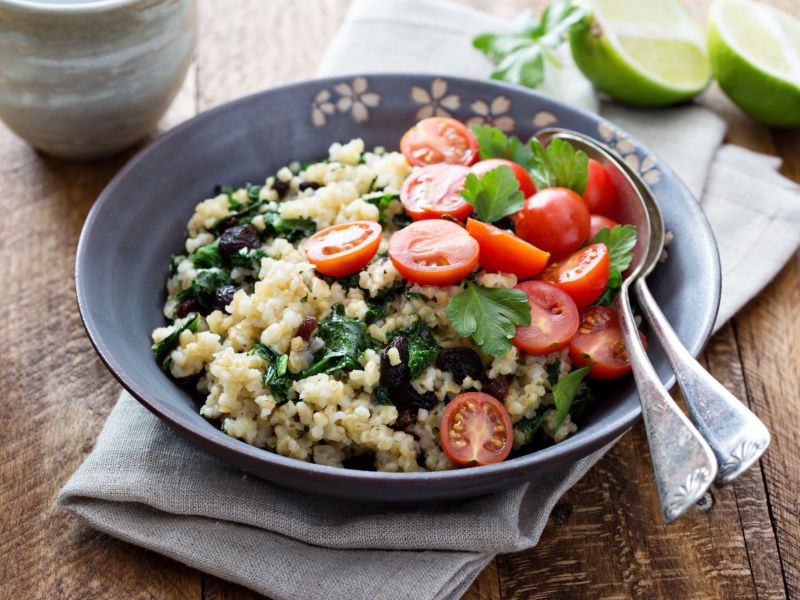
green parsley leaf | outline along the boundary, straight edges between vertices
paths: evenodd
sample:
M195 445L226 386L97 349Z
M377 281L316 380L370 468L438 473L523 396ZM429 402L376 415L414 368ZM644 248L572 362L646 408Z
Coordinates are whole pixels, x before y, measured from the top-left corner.
M584 151L574 149L567 141L557 138L552 140L546 148L534 137L528 142L532 153L529 169L538 190L550 187L565 187L571 189L579 194L583 194L588 177L588 157Z
M520 141L517 137L505 134L502 130L488 125L470 125L471 129L475 135L479 144L481 160L496 158L508 159L520 165L525 166L529 165L532 157L532 151L529 146Z
M533 442L534 436L544 422L544 418L543 414L537 414L529 418L524 418L514 425L514 431L522 434L524 440L520 443L520 447L526 446Z
M565 0L555 0L546 8L538 22L530 16L528 23L521 30L511 33L485 33L474 38L473 46L485 54L496 67L490 77L511 83L533 88L538 87L545 79L545 59L560 67L561 66L554 58L555 52L565 40L571 28L584 19L587 14L586 10L576 3Z
M465 179L464 189L460 192L462 197L474 207L478 219L489 224L499 220L520 210L524 203L525 198L519 187L516 177L508 166L503 165L489 171L480 177L470 172Z
M609 252L610 266L609 277L604 291L595 303L601 306L608 306L612 304L622 282L622 274L631 264L633 257L632 251L636 244L637 238L637 230L634 225L617 225L610 230L606 228L599 231L592 242L605 244Z
M587 373L591 370L591 365L583 368L575 370L561 378L553 388L553 397L557 413L555 430L558 429L568 414L579 389L580 384Z
M531 321L530 307L525 292L507 288L488 288L473 282L467 282L465 288L451 300L446 310L446 314L457 333L465 337L470 336L486 354L497 357L504 355L512 346L511 341L516 332L516 325L529 326Z
M159 342L153 344L151 348L156 355L156 359L164 371L170 373L170 355L173 350L178 347L180 335L185 329L195 333L200 321L200 315L195 313L193 317L186 320L182 326L174 326L172 332Z

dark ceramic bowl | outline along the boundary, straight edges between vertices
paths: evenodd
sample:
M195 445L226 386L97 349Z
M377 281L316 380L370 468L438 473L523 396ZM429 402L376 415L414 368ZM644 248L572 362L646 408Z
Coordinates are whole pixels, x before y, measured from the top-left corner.
M591 135L623 154L651 186L664 214L667 228L676 235L667 261L649 278L650 289L690 352L697 355L710 335L718 307L720 288L719 259L712 232L695 199L670 169L610 122L524 89L487 81L400 74L333 78L300 83L255 94L206 112L164 135L132 159L101 194L86 221L78 247L76 271L77 300L88 333L100 357L128 391L153 412L199 446L240 469L273 482L305 491L368 500L410 501L479 495L535 479L547 472L567 467L622 434L640 418L640 408L631 377L600 388L598 402L577 433L560 444L496 465L445 472L398 474L337 469L287 458L231 438L200 416L196 401L172 382L159 368L150 349L150 332L165 323L161 312L169 254L181 252L186 223L196 203L209 196L214 185L258 182L292 160L310 161L326 157L329 144L361 136L369 149L377 145L396 150L403 132L422 117L449 114L464 121L491 123L526 139L544 126L559 125ZM649 354L662 380L672 386L673 376L662 352L651 342Z

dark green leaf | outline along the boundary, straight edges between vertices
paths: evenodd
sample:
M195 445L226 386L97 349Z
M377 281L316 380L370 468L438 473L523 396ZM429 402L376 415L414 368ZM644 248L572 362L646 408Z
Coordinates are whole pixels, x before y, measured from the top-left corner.
M520 432L524 437L523 441L519 444L521 448L533 442L535 435L543 423L544 419L543 414L537 414L530 418L524 418L515 424L514 427L515 432Z
M375 399L375 403L379 405L393 405L393 403L389 397L388 391L385 387L381 385L375 390L374 395Z
M591 366L587 366L573 371L561 378L553 388L553 397L557 415L554 430L558 429L570 411L572 405L578 391L580 384L587 373L591 370Z
M637 239L637 228L632 225L617 225L611 229L605 228L599 231L594 238L593 243L603 243L609 251L610 271L606 287L603 293L595 303L602 306L610 306L613 302L617 291L621 286L622 274L630 265L633 258L633 252Z
M268 255L264 247L260 247L253 249L243 248L239 250L239 252L229 257L229 259L231 266L258 272L260 269L261 259Z
M192 291L194 296L202 307L207 307L213 299L215 293L218 288L232 283L229 271L216 267L203 269L198 270L192 282Z
M471 129L476 136L480 150L480 159L501 158L509 160L527 168L530 163L532 151L528 145L522 142L515 136L507 135L500 129L487 125L471 125Z
M196 332L200 319L200 315L195 313L193 317L189 318L182 326L175 326L172 332L162 340L152 345L152 349L156 355L156 360L168 374L170 369L169 354L178 346L180 335L183 331L188 330L192 332Z
M264 384L269 386L271 394L278 400L278 404L282 404L288 400L289 394L293 380L291 375L288 371L288 355L284 354L277 354L272 348L260 343L256 343L251 353L259 356L268 363L263 378Z
M507 288L488 288L473 282L467 282L466 286L459 294L452 298L446 310L447 315L457 333L465 337L471 336L486 354L497 357L502 356L512 347L511 338L516 334L516 325L529 326L531 321L530 307L525 292Z
M171 255L169 263L169 270L168 274L170 278L177 273L178 267L180 263L185 257L182 255Z
M313 219L307 218L285 219L281 217L278 211L268 210L263 214L265 226L265 231L263 235L267 237L274 235L284 238L292 242L295 242L316 232L316 223Z
M324 280L331 286L335 283L337 283L346 291L354 288L361 289L359 285L360 277L360 271L346 276L336 278L336 277L321 275L317 273L317 276Z
M417 320L410 327L391 331L388 336L390 340L400 335L404 336L408 349L409 355L408 366L411 372L411 379L417 379L441 350L433 334L431 329L423 320Z
M221 267L223 264L223 260L221 255L217 246L213 244L209 244L199 248L189 256L189 260L198 268L204 268Z
M385 211L388 209L392 201L399 200L399 194L393 193L375 192L362 196L362 200L374 205L379 209L379 222L383 228L387 225L388 219Z
M388 312L390 303L401 293L406 289L405 281L401 281L392 286L381 289L375 297L366 297L365 300L369 307L365 317L365 321L367 325L371 325L385 316Z
M492 223L518 211L522 208L525 198L523 194L519 189L519 183L511 170L508 166L502 165L485 173L480 178L473 173L468 173L464 183L465 187L461 192L461 196L474 207L478 219L487 223Z
M359 321L344 315L343 306L336 304L333 308L330 316L319 324L316 335L324 341L325 345L317 354L315 362L308 370L303 373L303 377L307 377L321 373L333 373L337 371L353 369L360 366L358 359L360 354L369 347L364 324Z
M555 386L558 381L560 377L561 371L561 363L560 359L556 359L552 364L547 365L548 382L551 388Z

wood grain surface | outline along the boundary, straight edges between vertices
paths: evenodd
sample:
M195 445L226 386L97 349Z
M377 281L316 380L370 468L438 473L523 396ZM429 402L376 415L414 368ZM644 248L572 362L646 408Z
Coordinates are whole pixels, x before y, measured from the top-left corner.
M258 595L160 556L86 528L54 507L56 493L90 450L121 388L97 359L81 325L74 297L74 253L82 224L97 194L133 153L90 164L70 163L41 156L0 125L0 203L4 217L0 222L0 507L0 598L82 598L245 599ZM800 255L794 257L769 287L711 340L702 358L710 371L764 419L773 434L772 445L760 464L727 488L712 491L710 510L694 512L670 526L662 525L643 429L638 425L558 504L539 545L529 551L498 557L479 577L464 598L471 600L526 598L799 598L800 590ZM347 0L201 0L200 40L189 78L158 130L164 130L197 113L247 93L311 76L347 8ZM783 173L800 182L800 135L796 132L774 132L751 122L713 86L701 99L729 121L728 141L784 158ZM463 0L467 4L509 17L530 6L527 0ZM704 19L708 0L686 0L697 16ZM771 0L773 4L800 15L797 0Z

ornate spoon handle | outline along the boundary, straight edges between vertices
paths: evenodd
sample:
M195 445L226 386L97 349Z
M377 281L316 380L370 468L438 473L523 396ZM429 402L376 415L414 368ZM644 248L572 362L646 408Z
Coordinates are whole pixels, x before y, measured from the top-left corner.
M641 309L654 331L672 367L684 396L691 418L713 451L720 466L715 484L722 485L729 483L755 462L765 451L770 441L770 435L764 423L705 370L683 346L651 294L643 277L633 283Z
M672 522L694 505L714 480L717 470L717 463L708 445L673 400L661 382L646 354L639 337L630 306L627 285L624 284L615 302L639 395L663 517L667 523Z

